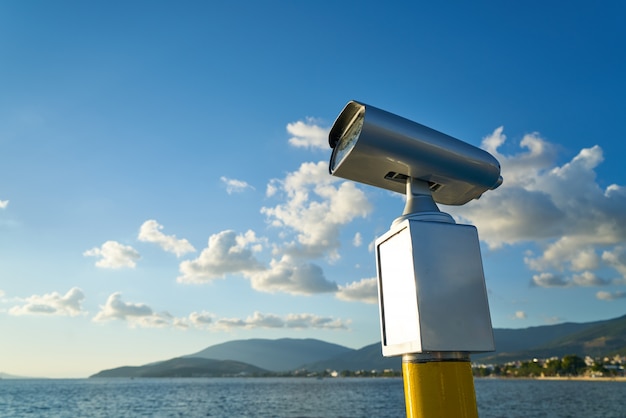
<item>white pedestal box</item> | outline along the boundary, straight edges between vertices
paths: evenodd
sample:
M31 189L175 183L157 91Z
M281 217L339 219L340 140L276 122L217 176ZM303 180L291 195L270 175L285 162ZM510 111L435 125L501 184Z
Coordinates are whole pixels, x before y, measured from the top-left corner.
M408 218L393 225L389 231L376 240L376 254L383 356L392 356L410 353L443 352L487 352L495 349L479 243L476 227L468 225L418 220Z

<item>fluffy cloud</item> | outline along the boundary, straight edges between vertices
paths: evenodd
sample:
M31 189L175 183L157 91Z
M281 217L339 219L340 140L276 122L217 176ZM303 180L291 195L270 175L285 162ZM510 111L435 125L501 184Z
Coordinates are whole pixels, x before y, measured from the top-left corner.
M165 311L161 312L156 312L149 306L143 303L137 303L123 302L121 292L115 292L109 296L105 304L100 307L100 311L93 317L93 322L106 322L114 320L126 322L130 327L153 328L170 328L187 329L191 327L202 329L208 329L214 322L215 315L207 312L193 312L187 317L176 317Z
M105 304L93 318L93 322L107 322L113 320L125 321L130 327L155 328L162 328L166 327L183 329L194 328L212 331L226 331L238 328L246 329L269 328L314 329L346 330L351 321L305 313L297 314L289 314L282 316L257 312L243 319L237 318L217 318L214 314L207 312L193 312L187 317L175 317L166 312L154 312L148 305L141 303L128 303L123 301L121 293L117 292L110 295Z
M252 230L238 236L233 230L227 230L211 236L208 241L208 246L201 253L197 259L183 261L178 268L181 274L176 280L180 283L205 283L216 279L223 278L228 274L256 272L265 269L253 254L262 248L262 240L258 239Z
M185 323L185 321L174 317L166 312L154 312L148 305L140 303L127 303L122 300L121 292L117 292L110 295L105 304L93 318L93 322L104 322L112 320L118 320L125 321L131 326L137 326L145 328L161 328L165 327L178 326Z
M327 254L331 260L338 258L339 234L340 228L358 217L366 217L373 208L364 193L352 182L342 181L329 175L327 162L301 164L298 171L288 174L284 180L273 180L268 187L268 196L273 196L280 192L286 201L274 207L262 207L261 212L266 215L271 225L282 229L286 234L295 233L295 240L286 243L279 251L298 257L319 257Z
M527 315L526 312L522 311L516 311L513 317L513 319L520 320L527 319Z
M26 298L23 305L13 307L9 310L9 314L17 316L22 315L38 314L43 315L76 316L81 314L81 304L85 297L81 289L74 287L64 295L54 292L42 295L34 295Z
M292 136L289 140L289 144L294 147L316 149L329 149L328 138L328 134L329 130L321 127L317 125L315 119L311 118L307 118L306 122L300 121L287 124L287 130Z
M227 193L230 194L236 193L240 193L248 189L254 190L254 188L246 182L241 180L231 179L223 176L219 179L225 184Z
M265 270L247 273L246 276L250 278L251 282L253 288L259 291L272 293L279 292L307 295L328 292L333 292L337 291L337 284L326 279L322 269L314 263L294 263L290 257L286 256L278 261L272 259L269 269Z
M556 274L547 272L542 273L533 275L532 280L532 284L541 287L567 287L570 283L561 276Z
M272 314L264 314L256 311L253 315L244 319L234 318L221 318L215 322L215 328L227 330L238 328L254 329L255 328L280 328L303 329L319 329L344 330L348 328L350 321L342 320L329 317L322 317L315 315L306 313L302 314L289 314L283 317Z
M528 267L537 272L532 281L537 286L588 286L607 285L609 281L598 277L593 271L611 266L626 277L625 262L620 258L621 250L619 244L626 240L626 188L615 184L603 189L597 184L595 169L603 160L602 150L598 145L583 149L570 161L562 165L555 164L556 148L535 133L524 136L520 144L524 151L512 156L501 155L498 150L506 139L501 126L483 140L483 147L493 154L501 163L504 182L500 188L463 207L448 209L455 215L476 225L479 229L481 238L493 249L519 243L536 243L539 253L528 253L525 260Z
M202 311L204 312L194 312L189 315L189 319L190 323L197 327L204 327L209 325L214 322L214 315L208 312Z
M106 241L100 248L96 247L83 253L84 256L101 257L96 263L96 267L107 268L113 268L113 269L125 267L133 268L136 266L136 262L140 257L139 253L134 248L119 243L115 241Z
M266 241L256 237L253 230L239 236L233 231L223 231L210 237L208 245L195 260L182 261L179 268L181 274L176 280L181 283L204 283L233 274L239 274L250 279L253 289L265 292L281 292L306 295L325 292L337 292L337 284L326 279L320 266L305 260L326 255L332 260L338 259L339 235L341 227L359 216L365 217L372 209L363 192L350 182L342 182L328 175L328 166L325 162L315 163L303 163L297 172L289 173L284 180L274 179L269 183L267 193L268 197L280 195L284 202L274 207L262 207L261 212L266 215L270 224L280 229L281 237L286 237L284 244L274 246L274 254L280 256L271 260L268 267L256 258L255 253L261 250Z
M121 293L117 292L110 295L105 304L94 318L95 321L102 321L114 319L126 319L129 317L139 317L152 315L153 313L152 309L148 306L143 304L126 303L122 301Z
M0 200L0 209L6 209L4 208L8 207L9 201L10 200Z
M282 202L273 207L262 207L261 212L267 217L269 224L278 229L283 243L273 245L274 257L267 267L256 258L255 253L261 250L265 241L257 238L251 230L244 235L238 235L233 231L223 231L210 237L208 245L197 259L184 261L178 266L181 274L176 280L181 283L204 283L233 274L239 274L249 279L253 288L263 292L280 292L305 295L327 292L338 292L338 287L335 282L327 280L321 267L307 260L326 256L332 261L339 258L338 249L340 245L339 234L341 227L358 217L366 217L372 209L364 193L351 182L341 181L329 175L327 162L303 163L298 170L289 174L283 179L274 179L267 185L267 196L279 198ZM288 125L287 129L293 136L289 141L292 146L311 148L326 148L327 130L320 128L310 119L305 122L296 122ZM222 177L222 181L231 188L229 192L248 187L246 183ZM360 245L361 237L357 235L353 244Z
M322 269L314 263L296 262L288 255L277 261L272 259L269 266L265 266L253 255L262 249L265 240L257 238L253 231L249 231L244 234L237 234L233 231L229 230L212 235L209 239L208 246L201 253L197 259L183 261L179 267L181 275L176 279L180 283L207 283L224 277L229 274L238 274L249 279L253 288L259 291L272 293L277 292L306 295L327 292L333 292L337 290L336 283L328 281L324 276Z
M622 291L616 291L612 293L611 292L603 291L598 291L596 294L596 298L600 300L610 301L618 299L626 298L626 292Z
M374 304L378 303L377 278L367 278L359 281L353 282L343 286L339 286L339 290L336 295L337 298L347 301L356 301Z
M187 253L196 251L194 247L185 239L178 239L173 235L165 235L160 231L164 228L155 220L148 220L141 225L138 237L138 240L144 242L149 242L158 244L163 250L173 253L178 257Z
M602 254L601 259L616 270L626 279L626 247L620 245L615 247L611 250L604 251Z
M571 279L571 283L578 286L604 286L609 284L610 282L602 278L598 277L595 273L589 271L585 271L580 274L573 274Z

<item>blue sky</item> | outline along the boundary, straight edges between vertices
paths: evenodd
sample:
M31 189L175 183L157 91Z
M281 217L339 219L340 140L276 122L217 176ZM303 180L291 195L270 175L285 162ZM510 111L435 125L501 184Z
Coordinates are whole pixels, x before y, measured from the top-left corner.
M403 196L329 177L327 132L346 102L356 99L416 121L491 151L501 162L504 185L463 207L440 207L461 222L478 226L494 328L518 328L569 321L585 322L622 316L626 309L626 178L622 160L626 150L624 115L626 92L626 6L620 1L591 2L329 2L2 1L0 9L0 372L27 376L84 377L105 368L141 364L194 352L225 340L252 338L317 338L355 348L380 341L372 244L402 212Z

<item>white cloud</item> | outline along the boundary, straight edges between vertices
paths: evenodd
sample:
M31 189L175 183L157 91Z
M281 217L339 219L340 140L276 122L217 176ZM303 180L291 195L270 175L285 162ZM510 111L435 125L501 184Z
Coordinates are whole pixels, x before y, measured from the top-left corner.
M520 320L527 319L527 315L526 312L522 311L516 311L514 315L513 319Z
M278 228L282 228L285 233L295 233L295 239L286 243L279 251L298 257L318 257L326 255L332 260L339 258L338 249L340 244L339 237L340 228L358 217L366 217L373 208L364 193L352 182L342 181L329 175L327 162L318 163L303 163L298 171L288 174L284 180L273 180L268 188L274 196L281 191L286 201L274 207L262 207L261 212L266 215L271 225Z
M611 301L613 300L626 298L626 292L622 291L609 292L605 291L598 291L596 294L596 298L600 300Z
M267 197L271 197L278 193L280 190L280 185L278 180L274 180L269 182L266 188L266 195Z
M303 163L297 171L290 173L282 180L274 179L268 185L267 196L282 199L281 203L273 207L262 207L261 212L266 215L270 225L279 229L284 243L274 246L274 255L280 256L270 262L269 268L244 272L245 276L249 278L254 289L266 292L281 292L307 295L325 292L337 292L339 288L336 283L327 279L320 266L305 260L326 256L332 263L339 258L340 234L341 228L358 217L365 217L371 212L372 208L364 193L354 183L341 180L330 176L327 162L310 163ZM356 234L352 243L357 246L362 244L361 234ZM294 131L303 125L293 125Z
M227 230L211 236L208 241L208 245L195 260L187 260L180 263L179 270L181 274L176 280L180 283L205 283L219 278L223 278L228 274L255 272L264 269L263 265L255 258L254 253L261 249L262 240L258 239L253 231L248 231L242 235L237 235L233 230Z
M153 313L152 315L136 317L131 317L129 321L127 318L129 325L134 326L138 326L144 328L165 328L172 327L178 325L179 319L175 318L166 312L160 312L158 313Z
M369 253L374 253L375 251L375 247L376 241L375 239L371 241L370 241L367 248Z
M119 268L126 267L133 268L136 266L136 262L140 257L139 253L134 248L119 243L115 241L106 241L100 248L96 247L83 253L84 256L102 257L96 263L96 267L107 268Z
M184 261L179 265L180 275L176 280L181 283L204 283L233 274L239 274L249 279L253 288L263 292L282 292L292 294L308 295L326 292L335 292L339 289L335 282L327 280L321 267L308 259L327 256L330 261L338 260L339 234L341 227L358 217L365 217L371 212L371 206L364 193L351 182L342 181L329 175L327 162L303 163L297 171L290 173L282 180L274 179L269 182L267 196L283 200L278 205L260 209L272 226L279 229L282 243L273 245L274 257L267 266L260 262L254 254L262 249L267 240L257 238L252 230L242 236L232 231L223 231L210 237L208 246L201 253L197 259ZM303 135L317 130L304 130L302 124L294 124L290 129ZM360 237L359 233L355 238L355 245L359 245Z
M54 292L48 294L31 296L25 299L25 303L20 306L14 306L9 310L9 314L17 316L22 315L38 314L45 315L72 316L80 315L82 312L81 304L85 297L81 289L74 287L64 295Z
M609 281L606 280L599 277L594 273L587 271L585 271L580 274L576 274L572 275L571 283L578 286L604 286L609 284Z
M493 133L483 139L482 143L482 147L496 157L501 164L502 168L502 173L508 187L515 185L518 186L526 186L530 184L534 184L538 173L542 173L551 168L557 155L556 148L551 144L541 138L538 133L534 133L525 135L520 142L520 147L528 151L510 156L505 156L498 151L499 147L505 143L506 137L503 133L504 128L502 126L495 129Z
M237 328L252 328L252 325L248 325L245 320L237 318L219 318L215 323L214 328L220 330L229 330Z
M176 279L180 283L207 283L224 277L229 274L239 274L249 279L253 288L259 291L272 293L277 292L305 295L327 292L333 292L337 290L337 284L327 280L324 276L322 269L315 264L304 262L295 262L291 256L284 256L279 260L271 260L269 267L264 266L253 254L263 248L265 240L257 238L253 231L249 231L242 235L237 235L234 231L228 230L212 235L209 239L208 247L203 250L197 259L184 261L180 263L179 269L182 274Z
M303 314L289 314L285 319L285 326L288 328L304 329L309 328L324 329L339 330L343 330L347 329L350 322L349 320L343 320L330 317L322 317L311 314L305 313Z
M114 320L119 320L127 322L132 327L138 326L145 328L161 328L181 325L180 324L185 321L174 317L166 312L154 312L148 305L141 303L127 303L122 300L121 292L117 292L110 295L105 304L93 318L93 322L104 322Z
M598 269L600 262L600 258L593 247L581 248L576 255L571 261L571 269L574 271L580 271L594 269Z
M192 312L189 316L189 321L194 325L198 327L203 327L209 325L213 323L215 318L215 315L211 313L203 311L204 312Z
M132 303L126 303L122 301L120 292L117 292L110 295L105 304L94 318L95 321L102 321L114 319L119 319L123 320L129 317L136 317L149 316L153 314L152 308L144 304Z
M626 247L620 245L615 247L611 250L607 250L603 252L601 258L605 262L616 270L626 279Z
M269 293L280 292L293 294L308 295L327 292L334 292L338 289L337 284L326 279L322 270L318 265L311 263L294 263L290 257L286 256L278 261L272 259L269 269L245 273L248 278L250 278L252 287L256 290Z
M532 279L532 283L537 286L542 287L565 287L569 286L569 282L565 280L562 276L547 272L544 272L539 274L533 275Z
M378 303L378 299L377 278L365 278L348 284L344 286L339 286L339 290L336 295L337 298L347 301L356 301L374 304Z
M225 184L227 193L230 194L236 193L240 193L248 189L254 190L254 188L246 182L241 180L231 179L223 176L219 179Z
M265 314L258 311L244 319L236 318L218 318L213 314L205 311L199 312L193 312L187 317L175 317L166 312L154 312L148 305L141 303L128 303L123 301L121 293L117 292L110 295L105 304L93 318L93 322L105 322L113 320L125 321L130 327L157 328L171 327L186 329L190 327L215 331L231 330L237 328L250 329L267 328L320 329L347 329L351 321L328 317L324 317L306 313L295 314L293 313L282 316L269 313Z
M480 199L458 208L449 208L449 212L477 226L481 237L492 249L520 243L535 243L542 252L526 255L525 262L529 268L538 272L533 278L533 283L540 286L604 285L608 282L595 276L594 270L611 266L626 277L625 263L610 255L619 251L619 245L626 240L626 188L615 184L603 189L597 184L595 169L603 160L602 150L598 145L583 149L570 161L561 165L555 164L556 148L535 133L524 136L520 144L524 151L518 154L508 156L499 153L498 149L506 140L501 126L483 140L483 147L496 156L502 165L503 185L495 191L488 192Z
M287 124L287 130L292 136L289 140L289 144L295 147L315 149L329 149L328 136L329 130L321 127L317 125L315 119L311 118L307 118L306 122L300 121Z
M352 242L355 247L360 247L362 244L362 237L361 233L357 232L354 236Z
M249 329L268 328L315 329L346 330L351 321L305 313L299 314L289 314L283 317L273 314L265 314L258 312L244 319L234 318L217 318L214 314L206 312L193 312L186 318L177 318L166 312L156 313L147 305L139 303L123 303L120 292L110 295L105 304L93 319L94 322L104 322L114 320L126 321L130 327L156 328L171 327L187 329L191 326L197 328L218 331L239 328Z
M574 274L570 277L566 277L562 275L556 274L549 272L544 272L533 275L532 284L541 287L559 287L582 286L586 287L597 286L601 286L610 285L609 281L599 277L593 272L586 271L579 274Z
M4 208L8 207L9 201L10 200L0 200L0 209L6 209Z
M106 322L114 320L126 322L130 327L153 328L170 328L187 329L191 327L200 328L208 328L213 322L214 315L207 312L193 312L187 317L175 317L166 311L156 312L149 306L143 303L137 303L123 302L121 292L115 292L109 296L104 306L100 306L100 310L93 318L93 322Z
M349 320L343 320L330 317L323 317L307 313L297 314L289 314L283 317L273 314L266 314L258 312L254 312L254 314L244 319L236 318L222 318L215 321L214 329L221 329L228 330L238 328L252 329L263 328L319 329L342 330L347 329L350 322Z
M271 314L263 314L259 312L254 312L254 314L245 319L227 318L223 318L217 321L218 327L229 328L241 327L248 328L283 328L286 322L277 315Z
M148 220L141 225L138 237L138 240L144 242L149 242L158 244L163 250L173 253L178 257L187 253L196 251L194 247L185 239L177 239L175 235L165 235L160 231L164 228L155 220Z

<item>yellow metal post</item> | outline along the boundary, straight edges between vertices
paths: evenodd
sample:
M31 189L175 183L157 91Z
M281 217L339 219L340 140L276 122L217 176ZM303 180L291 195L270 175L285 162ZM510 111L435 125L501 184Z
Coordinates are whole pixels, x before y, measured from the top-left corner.
M428 360L411 354L405 354L402 358L402 363L406 409L406 417L411 418L433 418L437 417L446 418L477 418L478 416L473 377L469 357L465 359L432 359Z

